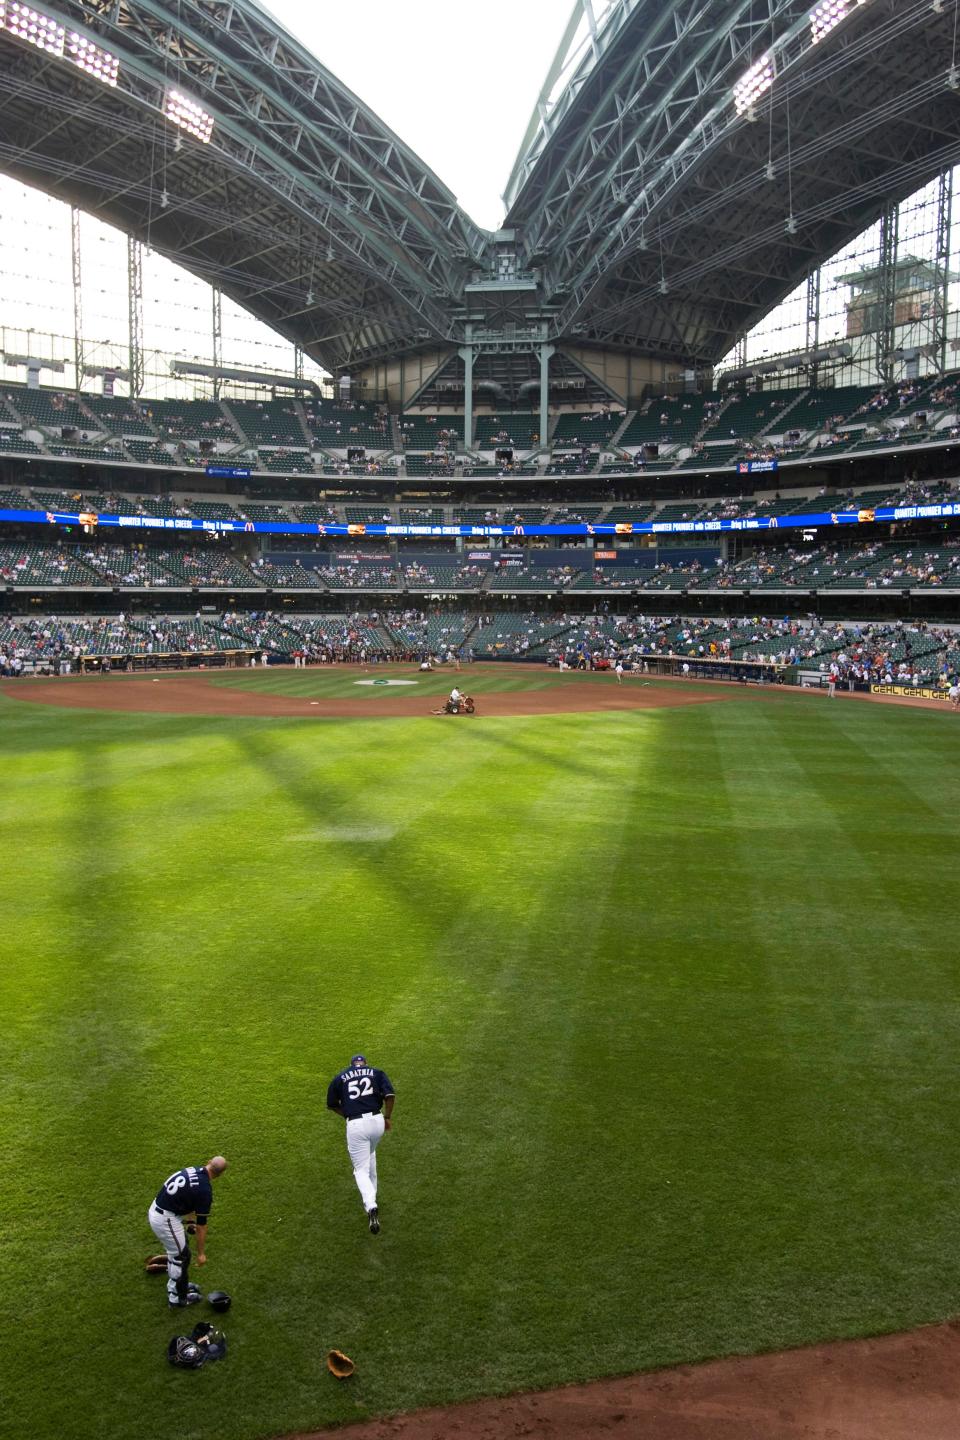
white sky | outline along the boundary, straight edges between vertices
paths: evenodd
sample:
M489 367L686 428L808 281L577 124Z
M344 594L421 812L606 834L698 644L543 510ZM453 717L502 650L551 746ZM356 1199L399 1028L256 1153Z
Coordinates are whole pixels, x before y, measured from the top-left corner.
M486 0L479 6L460 0L356 0L353 5L312 0L261 0L262 4L334 74L367 104L451 189L474 221L487 228L497 228L504 214L501 196L527 123L572 10L572 0Z

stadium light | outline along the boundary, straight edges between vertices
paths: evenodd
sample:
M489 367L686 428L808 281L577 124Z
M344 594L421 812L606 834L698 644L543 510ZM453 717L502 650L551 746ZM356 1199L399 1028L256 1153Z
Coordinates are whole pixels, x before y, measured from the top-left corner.
M868 2L866 0L821 0L810 13L811 37L813 44L817 44L843 21L852 10Z
M0 27L42 50L55 56L69 60L91 76L112 87L116 86L119 67L119 59L74 30L68 33L59 21L38 11L21 0L0 0Z
M733 92L734 101L737 114L741 115L751 109L761 95L771 88L775 75L773 55L768 53L754 63L734 87Z
M203 143L209 143L214 125L214 118L198 104L178 90L171 89L166 92L164 108L164 113L169 120Z
M37 11L20 0L9 0L4 9L3 26L10 33L48 53L62 57L64 53L65 27L57 21Z
M66 43L66 55L81 69L94 78L112 87L116 86L119 67L119 59L76 32L69 32Z

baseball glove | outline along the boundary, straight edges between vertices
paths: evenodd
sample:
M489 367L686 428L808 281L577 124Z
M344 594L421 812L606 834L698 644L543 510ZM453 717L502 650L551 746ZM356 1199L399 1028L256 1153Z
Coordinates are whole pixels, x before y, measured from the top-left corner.
M152 1274L166 1273L167 1269L167 1257L165 1253L159 1253L147 1257L144 1265L145 1273Z
M327 1367L335 1377L342 1380L348 1378L354 1373L355 1365L353 1361L341 1351L337 1349L331 1349L327 1355Z

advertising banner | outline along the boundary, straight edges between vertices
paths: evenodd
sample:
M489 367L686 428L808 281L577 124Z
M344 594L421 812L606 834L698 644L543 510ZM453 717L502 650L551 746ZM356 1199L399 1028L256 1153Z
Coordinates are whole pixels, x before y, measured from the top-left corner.
M608 522L553 524L478 525L350 524L327 522L257 522L237 520L209 520L85 512L82 518L77 511L0 508L0 521L24 524L74 525L155 531L171 530L225 534L230 532L344 538L463 538L481 540L499 537L570 537L747 532L800 529L815 530L829 527L923 519L945 519L960 516L960 503L942 503L778 516L665 522Z
M949 700L948 691L929 687L891 684L892 685L871 685L871 693L881 695L891 695L927 699L944 702Z

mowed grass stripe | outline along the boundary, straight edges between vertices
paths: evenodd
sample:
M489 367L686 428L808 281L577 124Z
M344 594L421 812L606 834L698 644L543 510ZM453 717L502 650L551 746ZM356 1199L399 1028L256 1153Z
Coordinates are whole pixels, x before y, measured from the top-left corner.
M107 716L0 705L7 794L0 798L0 832L12 865L0 901L8 952L0 992L9 1019L1 1091L9 1154L0 1203L12 1305L13 1433L208 1436L212 1404L221 1436L245 1440L438 1400L938 1318L954 1306L947 1268L957 1159L951 1099L960 993L940 921L955 871L950 766L955 734L939 715L778 701L441 727L425 719L350 724ZM168 1169L222 1147L234 1162L219 1188L203 1282L233 1290L229 1360L188 1389L162 1358L172 1324L138 1266L152 1242L143 1214ZM338 1124L323 1112L326 1080L358 1045L373 1051L399 1085L397 1127L381 1151L384 1232L375 1243L365 1231ZM338 1343L361 1362L351 1390L328 1383L321 1358ZM49 1313L74 1342L53 1362L40 1332ZM106 1175L114 1198L106 1216L82 1202Z
M546 672L543 668L473 666L458 672L453 668L423 673L415 666L369 664L369 666L313 667L303 670L285 667L252 668L210 674L210 682L219 688L237 689L259 693L309 698L334 698L375 701L379 698L401 694L430 696L447 695L455 685L469 693L481 694L539 690L569 683L569 676ZM611 676L593 675L593 682L617 683Z

